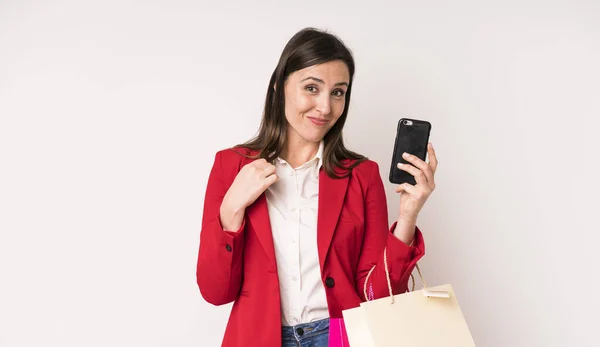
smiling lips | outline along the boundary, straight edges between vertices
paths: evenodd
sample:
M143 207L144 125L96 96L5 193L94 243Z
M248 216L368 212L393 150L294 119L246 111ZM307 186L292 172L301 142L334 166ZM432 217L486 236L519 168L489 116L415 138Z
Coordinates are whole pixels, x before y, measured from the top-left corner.
M327 124L329 120L317 118L312 117L308 117L311 121L314 124L318 126L323 126Z

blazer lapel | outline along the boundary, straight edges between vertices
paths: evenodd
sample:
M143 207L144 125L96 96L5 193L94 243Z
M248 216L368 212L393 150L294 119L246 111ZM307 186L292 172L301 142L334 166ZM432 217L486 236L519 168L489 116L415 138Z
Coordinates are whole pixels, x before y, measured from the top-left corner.
M348 177L336 179L329 177L323 169L320 171L319 182L318 218L317 225L317 240L319 257L321 273L323 273L324 264L341 211L345 197L349 179Z
M270 220L269 216L266 196L266 192L263 192L257 199L257 200L246 209L246 213L247 219L252 226L258 239L264 250L270 264L270 271L276 273L276 263L274 245ZM255 159L244 158L240 168L253 161ZM258 153L255 151L250 153L250 155L254 155Z
M257 199L247 210L247 216L249 221L252 225L257 237L265 252L272 268L268 269L272 272L276 272L276 265L274 245L270 220L268 210L266 195L263 192Z

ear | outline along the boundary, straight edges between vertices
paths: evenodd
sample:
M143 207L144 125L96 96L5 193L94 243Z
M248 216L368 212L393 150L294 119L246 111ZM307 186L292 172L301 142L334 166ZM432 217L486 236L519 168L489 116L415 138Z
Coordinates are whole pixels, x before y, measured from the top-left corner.
M277 84L275 82L273 88L275 92L276 90Z

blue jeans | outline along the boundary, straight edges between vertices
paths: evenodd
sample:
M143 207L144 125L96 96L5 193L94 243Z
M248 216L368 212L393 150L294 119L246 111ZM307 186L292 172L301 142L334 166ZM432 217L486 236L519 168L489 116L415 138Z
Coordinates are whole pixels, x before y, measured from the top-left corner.
M329 338L329 318L309 323L294 325L296 326L282 326L282 347L327 347Z

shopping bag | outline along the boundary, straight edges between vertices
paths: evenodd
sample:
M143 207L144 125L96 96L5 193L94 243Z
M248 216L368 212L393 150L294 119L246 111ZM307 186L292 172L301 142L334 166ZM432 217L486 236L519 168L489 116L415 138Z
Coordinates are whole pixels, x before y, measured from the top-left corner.
M349 343L347 334L344 323L342 318L331 318L330 317L328 347L349 347Z
M401 294L393 295L390 282L386 250L384 250L384 262L390 296L371 301L367 295L367 287L368 279L374 268L369 273L365 282L364 294L368 301L361 303L359 307L342 311L346 330L350 347L476 347L452 286L447 284L428 288L417 263L416 267L422 283L422 289L414 292L414 277L413 281L413 291Z

